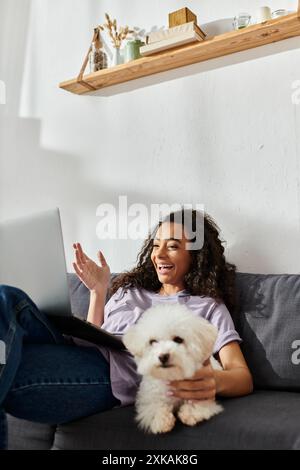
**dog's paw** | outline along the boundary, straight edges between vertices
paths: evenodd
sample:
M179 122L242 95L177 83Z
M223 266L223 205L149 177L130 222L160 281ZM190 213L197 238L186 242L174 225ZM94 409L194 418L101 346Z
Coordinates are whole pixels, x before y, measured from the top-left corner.
M140 428L147 432L155 434L166 433L172 430L175 424L176 419L172 412L165 410L161 410L154 415L152 415L148 422L145 418L145 416L142 418L138 416L137 419L139 423Z
M151 428L150 429L152 433L164 433L168 432L172 430L175 424L176 419L172 412L166 411L162 411L161 413L156 415L153 420L151 424Z
M190 426L194 426L202 421L210 419L213 416L219 413L223 410L222 406L214 402L203 404L205 403L184 403L181 407L178 413L178 417L182 423Z
M191 404L186 403L181 406L179 411L178 412L178 417L182 423L191 426L193 426L200 422L199 417L195 415L194 410L194 406Z

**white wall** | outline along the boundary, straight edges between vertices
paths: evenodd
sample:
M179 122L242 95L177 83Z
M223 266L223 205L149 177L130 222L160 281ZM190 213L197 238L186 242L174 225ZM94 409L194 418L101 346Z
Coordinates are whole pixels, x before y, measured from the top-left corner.
M128 269L134 264L141 241L119 240L98 240L95 231L97 220L96 207L103 202L118 204L118 195L127 195L129 204L140 202L149 206L153 203L202 203L221 228L223 237L227 242L227 256L241 271L269 273L300 273L300 183L299 160L300 138L300 106L292 103L292 83L300 78L300 37L266 47L199 64L110 90L100 96L77 96L58 89L58 82L74 77L79 70L91 38L92 28L104 19L104 12L108 12L122 24L136 25L150 29L153 25L162 26L167 24L167 13L183 6L182 1L108 0L0 0L0 78L7 83L7 105L0 105L0 215L2 219L57 206L61 209L66 251L69 267L72 257L71 243L79 239L92 257L99 248L103 250L113 271ZM240 11L253 11L266 2L257 0L192 0L183 3L197 14L200 25L232 17ZM269 0L272 10L282 7L295 10L298 1Z

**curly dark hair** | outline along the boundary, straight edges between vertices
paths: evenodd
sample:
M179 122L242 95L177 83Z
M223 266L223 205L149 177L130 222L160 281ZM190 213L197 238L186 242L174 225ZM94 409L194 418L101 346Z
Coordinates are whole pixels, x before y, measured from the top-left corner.
M207 213L194 210L195 209L183 209L171 213L160 221L144 242L140 252L137 257L137 266L130 271L126 271L117 276L112 282L109 294L111 295L117 291L120 287L127 288L134 287L147 289L149 291L158 292L162 285L158 278L155 268L151 260L151 253L156 232L163 222L167 221L171 223L181 221L184 230L188 230L187 225L189 219L192 223L192 231L197 234L191 241L195 241L199 228L199 221L202 217L202 223L201 227L203 243L201 249L195 249L189 250L191 257L191 263L189 272L185 275L184 280L185 287L191 295L208 296L213 298L219 303L224 302L230 312L233 313L236 307L236 297L235 280L236 266L226 261L224 254L223 240L220 239L219 234L220 230L215 222Z

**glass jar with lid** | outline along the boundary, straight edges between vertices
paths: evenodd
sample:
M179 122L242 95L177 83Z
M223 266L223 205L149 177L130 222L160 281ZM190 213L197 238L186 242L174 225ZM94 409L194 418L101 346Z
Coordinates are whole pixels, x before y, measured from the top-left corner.
M103 43L102 41L100 27L94 28L94 35L89 55L89 63L90 73L93 73L103 69L107 68L108 65L107 56L103 49Z

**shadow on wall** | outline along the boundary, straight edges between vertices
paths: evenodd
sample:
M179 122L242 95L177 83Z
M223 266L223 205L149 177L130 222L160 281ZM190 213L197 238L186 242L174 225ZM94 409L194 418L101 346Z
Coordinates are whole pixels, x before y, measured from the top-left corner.
M21 77L24 69L26 44L27 44L28 26L31 4L31 0L24 0L21 2L18 0L1 0L0 5L0 78L6 83L6 104L9 100L10 106L10 112L12 108L17 112L19 105L21 88L17 77ZM5 109L1 109L1 112L5 113Z
M35 119L12 118L8 120L0 118L0 127L3 132L1 147L4 156L10 156L1 162L1 183L0 188L1 220L58 206L61 210L63 230L68 264L71 260L71 245L79 235L89 246L97 247L100 242L96 235L96 224L99 220L96 216L96 208L100 203L107 202L118 208L120 195L127 195L129 205L140 201L150 207L150 204L162 204L163 193L128 191L125 181L124 188L111 186L108 179L102 179L100 170L98 178L91 178L85 174L86 162L83 156L46 150L40 146L40 121ZM291 246L297 246L298 231L291 231L290 226L282 226L279 220L277 225L266 224L263 220L247 215L246 224L243 216L238 226L242 225L238 232L230 232L230 228L237 225L236 211L223 205L219 199L214 199L212 213L209 205L205 210L215 219L221 230L222 239L226 226L228 233L225 239L229 247L229 260L237 265L238 269L249 272L276 273L276 253L264 250L260 238L263 233L266 240L271 239L277 232L282 240L289 240L289 244L281 247L281 252L286 249L287 257ZM105 240L104 245L108 254L124 250L129 254L128 240L118 240L115 246L113 240ZM129 256L136 256L138 248L142 241L132 241L132 251ZM179 201L169 196L163 202L169 204ZM298 260L295 255L295 273ZM201 191L198 198L203 203ZM214 190L214 183L212 179L212 194ZM185 204L194 201L184 200ZM255 231L254 227L259 227L259 231ZM111 268L120 270L119 266Z
M96 233L96 208L102 202L108 202L118 207L118 200L119 194L126 194L132 200L145 200L146 195L134 194L128 194L125 188L114 189L109 186L109 182L102 180L100 173L97 184L85 176L86 160L81 156L65 153L50 151L40 146L40 136L41 124L40 120L25 118L12 118L8 120L0 117L0 125L3 136L1 144L1 153L8 156L1 164L1 183L0 187L1 215L2 220L16 217L56 207L60 208L67 260L69 266L71 261L72 243L91 227L90 240L97 242ZM147 198L151 198L150 193Z

